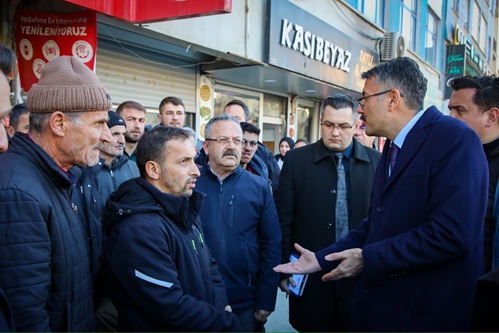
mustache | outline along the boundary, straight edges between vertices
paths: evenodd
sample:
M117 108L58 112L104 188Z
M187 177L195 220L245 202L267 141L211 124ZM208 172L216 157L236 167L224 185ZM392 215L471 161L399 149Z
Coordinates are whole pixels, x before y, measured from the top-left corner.
M198 177L190 177L186 180L186 184L189 184L191 182L196 182L197 178Z
M237 152L234 150L225 150L222 156L223 157L227 156L231 156L238 157Z
M117 144L116 143L115 148L120 147L125 148L125 145L123 144Z
M360 120L365 121L366 119L364 114L360 116Z

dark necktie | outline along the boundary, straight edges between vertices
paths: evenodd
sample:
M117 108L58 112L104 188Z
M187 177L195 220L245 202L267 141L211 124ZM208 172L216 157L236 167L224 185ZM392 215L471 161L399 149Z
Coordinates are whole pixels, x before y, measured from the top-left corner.
M337 172L338 170L336 209L336 240L338 240L346 236L347 236L349 230L348 219L347 195L346 190L346 185L345 170L343 165L342 160L344 156L343 153L337 153L334 155L338 158Z
M398 147L395 143L392 143L388 153L389 162L389 166L388 175L390 176L396 162L396 160L398 153L400 149Z

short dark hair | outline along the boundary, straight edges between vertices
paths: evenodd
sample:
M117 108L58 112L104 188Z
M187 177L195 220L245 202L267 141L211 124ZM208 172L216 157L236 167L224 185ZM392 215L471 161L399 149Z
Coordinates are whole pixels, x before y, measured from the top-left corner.
M466 76L454 79L450 83L450 87L455 91L463 89L477 89L473 97L473 101L479 108L482 113L494 107L499 108L499 78L493 76L470 77L472 76Z
M260 135L260 129L256 126L250 123L246 122L242 122L240 123L243 133L246 132L253 133L259 135Z
M225 105L224 111L228 106L234 105L238 105L242 107L244 111L245 119L246 122L250 120L251 116L251 114L247 105L242 101L237 99L234 99Z
M335 109L350 108L352 109L352 117L354 121L356 119L357 115L356 111L358 107L358 103L350 96L342 94L333 94L324 99L322 103L321 113L320 116L323 117L326 106L330 106Z
M295 145L301 142L305 143L307 146L309 143L309 141L305 139L297 139L295 143Z
M137 102L133 101L126 101L122 103L117 107L116 112L121 115L122 111L126 108L135 109L142 111L145 113L147 112L144 106L141 104Z
M427 80L419 68L418 64L413 59L406 57L398 57L389 61L384 62L361 74L362 79L374 78L375 83L382 85L382 89L395 89L399 90L403 97L408 108L418 113L422 109L427 89Z
M168 151L167 143L171 140L176 140L183 141L195 138L195 135L191 129L181 128L166 126L160 126L145 132L138 142L136 150L137 149L136 161L141 177L145 179L147 174L145 167L146 163L150 161L153 161L159 164L163 167L164 158Z
M17 130L17 127L19 123L19 119L21 115L30 113L29 112L27 108L25 103L21 103L16 105L12 108L12 111L9 118L9 123L13 128Z
M7 76L10 75L14 67L15 59L15 55L12 49L11 49L5 45L0 43L0 68L3 73Z
M159 113L162 114L162 109L164 105L169 104L169 103L174 105L175 106L181 105L184 109L185 112L185 106L181 98L170 96L165 98L160 102L159 109Z

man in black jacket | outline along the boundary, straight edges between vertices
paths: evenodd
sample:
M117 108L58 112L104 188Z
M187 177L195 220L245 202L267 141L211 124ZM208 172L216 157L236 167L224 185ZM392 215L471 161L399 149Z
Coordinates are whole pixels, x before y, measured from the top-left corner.
M318 250L341 238L338 231L337 214L340 199L338 166L340 153L345 178L347 214L346 219L346 232L357 225L367 216L376 167L381 154L373 149L363 145L353 138L354 126L357 120L357 103L351 97L344 95L331 95L323 101L321 112L321 139L314 143L301 148L288 151L281 172L280 184L276 196L276 204L282 230L282 262L288 262L291 254L294 250L293 243L306 244L306 247ZM345 331L349 329L351 303L354 287L354 281L346 280L324 283L319 272L309 276L302 296L289 295L290 324L298 331ZM288 283L288 276L283 275L281 281L281 289L289 294Z
M141 176L125 182L109 198L103 217L104 228L108 239L103 252L103 266L106 272L108 289L119 314L119 331L234 331L239 329L239 322L228 304L223 280L204 240L199 214L205 195L194 190L199 171L194 161L196 154L194 140L195 134L190 128L158 127L145 133L137 145L137 162Z
M76 178L70 169L75 165L90 166L98 162L100 144L110 140L110 132L106 125L107 111L111 106L111 99L95 74L76 57L61 56L45 65L38 84L33 85L28 95L27 106L30 111L30 134L15 133L9 150L0 157L0 285L11 302L16 328L21 331L94 331L95 325L92 296L92 285L86 241L77 213L78 207L72 202L72 191Z

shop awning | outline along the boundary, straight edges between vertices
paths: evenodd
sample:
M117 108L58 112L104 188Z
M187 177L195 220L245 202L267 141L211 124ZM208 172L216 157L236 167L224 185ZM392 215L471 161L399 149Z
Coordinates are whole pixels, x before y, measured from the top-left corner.
M64 1L117 18L133 23L147 23L177 19L202 16L226 13L230 13L232 9L232 0L212 0L208 1L204 0L105 0L62 0Z

